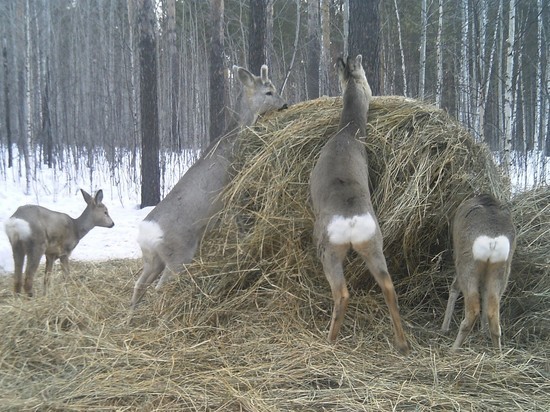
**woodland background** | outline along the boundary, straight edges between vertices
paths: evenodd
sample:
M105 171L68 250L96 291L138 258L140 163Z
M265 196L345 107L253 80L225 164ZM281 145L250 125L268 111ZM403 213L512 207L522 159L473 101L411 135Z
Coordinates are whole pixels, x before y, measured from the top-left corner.
M102 0L23 0L0 2L0 35L2 51L0 70L0 175L6 176L9 167L16 168L29 187L38 167L88 170L91 180L97 163L107 160L115 186L122 172L141 185L141 206L154 205L170 188L164 183L168 157L187 166L198 151L223 132L226 113L236 99L230 68L235 64L246 67L257 74L261 64L268 63L271 79L290 104L340 92L333 66L336 56L361 53L373 91L379 95L395 94L430 101L450 113L469 129L476 140L487 143L506 174L512 169L533 167L532 179L535 186L548 183L550 88L550 71L548 67L550 4L544 0Z

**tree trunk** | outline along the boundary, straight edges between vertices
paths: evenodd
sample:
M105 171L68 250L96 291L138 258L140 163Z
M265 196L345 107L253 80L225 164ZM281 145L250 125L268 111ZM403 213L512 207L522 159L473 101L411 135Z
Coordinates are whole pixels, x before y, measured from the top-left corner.
M464 125L468 127L469 121L468 113L469 95L468 89L469 87L469 70L468 61L469 57L468 50L468 32L470 23L469 21L468 0L461 0L462 19L461 24L460 60L459 63L459 94L458 92L459 99L458 106L459 118Z
M482 81L480 85L478 107L478 128L482 141L487 141L487 137L485 132L486 116L486 111L495 58L498 33L500 29L500 25L497 24L493 35L492 44L488 47L483 47L484 50L487 50L487 53L483 53L482 59L488 58L488 63L480 65L480 76L482 76ZM487 10L485 7L481 19L481 25L488 26L489 22L487 16ZM499 3L496 20L500 21L502 13L502 2ZM482 37L484 40L487 36L487 32L484 28Z
M509 3L508 28L508 37L506 41L506 62L505 85L505 129L504 137L505 135L504 149L503 168L506 174L510 175L511 165L511 156L514 120L514 88L513 82L515 49L515 21L516 17L515 0L510 0Z
M397 3L397 0L394 0L394 4L396 16L397 26L398 42L399 52L400 50L401 67L403 83L403 94L405 97L408 96L407 80L406 73L405 57L404 52L402 38L402 34L400 16Z
M319 97L319 90L320 74L319 76L320 62L321 39L320 30L320 19L319 0L313 0L308 3L308 22L307 27L308 29L306 42L307 58L306 62L307 98L311 100Z
M152 0L140 0L139 9L139 22L140 34L139 49L141 126L142 153L141 172L141 207L155 206L160 200L159 139L158 106L156 41L155 30L155 14Z
M170 136L171 148L177 151L181 151L181 143L179 133L178 115L179 111L180 94L179 75L179 55L177 45L176 18L176 4L175 0L167 0L167 27L170 69L171 74L168 89L170 96L170 113L171 119Z
M209 70L210 76L210 96L209 141L211 142L218 138L224 133L226 124L225 114L226 101L224 69L224 0L211 0L211 20L212 24L211 28L210 47L210 66Z
M380 49L380 14L379 12L380 0L349 0L350 9L349 36L349 56L355 56L360 53L363 57L363 64L368 81L374 95L379 95L381 91Z
M293 50L292 56L283 84L282 83L280 94L284 92L287 82L292 71L293 70L300 37L301 13L301 8L300 6L301 0L296 0L296 23Z
M537 12L538 16L537 21L537 61L536 74L535 101L534 124L534 140L535 148L539 150L543 150L543 141L545 140L540 138L544 135L544 129L542 128L544 124L544 118L548 114L542 109L544 108L542 91L544 90L543 73L543 49L544 45L543 38L543 11L542 0L537 0Z
M350 12L350 8L349 1L351 0L343 0L343 43L344 51L343 56L348 56L349 54L349 32Z
M32 114L32 102L31 97L32 81L31 66L30 62L31 58L31 38L30 31L31 17L29 0L26 0L25 5L25 48L23 76L21 76L23 80L21 83L24 91L24 100L22 116L24 124L25 136L24 153L26 177L26 186L25 193L30 194L31 181L32 179L31 158L34 159L34 149L32 131L32 122L31 118Z
M418 94L420 99L423 100L425 93L425 85L426 63L426 54L427 32L427 26L428 22L427 13L427 0L421 0L421 26L420 49L420 58L419 67L420 71L419 76L419 92Z
M329 0L321 0L321 8L320 12L321 22L321 52L319 69L320 83L319 85L320 95L330 95L330 71L332 67L330 60L330 47L331 43L330 34L330 15Z
M267 0L250 0L250 13L249 20L250 24L249 29L249 69L252 73L259 74L261 66L267 63L266 47L267 23Z
M442 108L442 101L443 79L443 53L442 42L443 20L443 0L438 0L438 25L436 45L437 76L436 80L435 101L437 107Z
M10 112L10 108L9 77L9 68L7 47L7 43L5 37L3 40L3 51L2 51L4 71L4 87L3 87L5 106L5 116L6 134L7 140L8 162L8 167L12 168L13 164L13 149L12 147L13 141L11 129Z

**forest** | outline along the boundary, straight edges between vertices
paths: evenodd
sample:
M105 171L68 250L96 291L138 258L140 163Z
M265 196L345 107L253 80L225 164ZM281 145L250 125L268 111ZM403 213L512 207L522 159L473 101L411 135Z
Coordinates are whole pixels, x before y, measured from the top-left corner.
M225 115L236 99L231 69L235 63L259 74L260 64L268 64L270 77L290 104L340 93L333 65L337 56L362 52L370 84L376 95L400 95L433 103L461 122L478 142L486 142L505 173L534 164L534 186L548 183L550 76L548 64L550 7L544 0L392 0L55 0L27 0L0 4L0 37L2 41L2 63L0 67L0 174L13 167L30 182L36 167L65 169L69 166L92 171L99 158L106 158L115 175L123 157L129 157L131 179L154 187L168 171L161 159L172 156L189 163L189 156L181 153L195 153L224 131ZM143 205L154 204L169 188L155 186L153 199L143 199ZM148 162L140 153L154 153Z
M0 275L0 405L2 411L381 411L546 411L550 402L550 213L550 133L550 1L542 0L0 0L0 225L23 199L70 213L67 206L85 207L76 183L90 191L102 188L115 227L96 229L77 248L90 260L71 257L71 274L54 273L47 291L42 268L35 279L36 293L32 298L14 295L14 278ZM344 288L349 288L349 304L336 343L327 339L334 300L315 242L310 177L324 147L342 129L343 100L334 65L338 57L360 55L374 98L368 102L366 135L348 135L368 157L368 175L360 189L369 196L384 239L383 252L410 353L404 357L396 346L385 294L359 252L346 255ZM187 228L181 216L213 208L182 203L186 192L171 189L191 163L214 142L223 148L226 125L235 108L240 82L232 66L239 65L258 75L266 63L270 79L289 106L239 131L233 162L224 162L224 190L211 202L224 202L202 236L166 237L175 252L193 242L197 248L194 258L163 288L148 287L139 305L131 310L136 281L147 271L147 251L137 251L137 226L151 209L161 210L168 227ZM510 274L501 304L502 348L492 347L483 325L489 298L482 301L481 321L457 352L451 346L461 327L467 299L460 299L449 325L444 316L456 272L449 227L458 205L474 193L491 193L508 204L515 226ZM0 229L0 272L12 258L10 242ZM204 198L217 190L202 190L201 174L187 173ZM125 247L139 254L121 254L100 259L99 253ZM209 178L216 175L217 152L207 160ZM156 206L161 198L176 203L166 213Z

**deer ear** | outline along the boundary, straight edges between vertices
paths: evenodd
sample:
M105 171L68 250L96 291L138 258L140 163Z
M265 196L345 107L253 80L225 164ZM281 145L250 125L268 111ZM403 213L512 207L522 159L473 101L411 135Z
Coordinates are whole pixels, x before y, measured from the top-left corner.
M241 67L237 67L237 76L240 82L247 87L253 87L254 85L254 78L255 76L247 70Z
M264 65L261 66L261 79L263 83L267 83L269 81L268 74L268 66L264 64Z
M91 195L84 190L82 189L80 189L83 197L86 203L89 204L91 203L93 199L92 199Z
M356 64L360 66L362 63L362 56L363 55L359 54L357 55L355 60Z
M98 204L102 202L103 196L103 191L101 189L96 192L95 199L96 204Z
M337 71L339 74L343 74L345 70L346 65L342 57L339 57L336 62L336 65Z

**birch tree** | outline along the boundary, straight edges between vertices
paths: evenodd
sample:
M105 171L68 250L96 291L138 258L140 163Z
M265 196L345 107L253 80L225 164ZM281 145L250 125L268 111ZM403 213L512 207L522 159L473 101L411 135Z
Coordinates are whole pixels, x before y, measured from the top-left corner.
M330 35L330 19L329 0L321 0L320 18L321 20L321 52L319 69L320 77L320 95L330 95L330 75L329 71L331 70L330 53L330 46L331 42Z
M175 0L166 0L167 20L167 32L170 67L170 84L168 88L170 105L170 139L171 147L177 150L181 150L179 135L179 131L178 118L180 97L179 88L180 71L179 64L179 55L177 45L176 16L176 4Z
M343 5L342 3L343 11L343 32L344 56L348 56L349 54L349 32L350 10L349 1L351 0L343 0Z
M24 75L24 80L22 90L24 90L24 99L23 110L21 116L24 122L25 138L24 151L26 183L25 194L30 194L31 181L32 177L31 160L31 156L34 161L34 149L32 128L31 85L32 78L31 69L31 37L30 33L31 17L29 0L26 0L24 4L25 10L24 14L25 18L24 22L25 34L25 42L24 67L23 71Z
M443 79L443 54L442 43L443 21L443 0L438 0L438 23L436 45L436 62L437 72L435 88L435 102L437 107L442 108L442 101Z
M8 85L10 76L9 75L8 48L6 39L4 37L2 48L2 57L4 73L4 80L3 91L5 111L4 115L6 131L7 146L8 158L8 167L13 167L13 141L11 125L10 106L10 89Z
M538 157L540 166L537 174L542 182L545 183L546 156L547 152L546 144L548 128L548 120L550 108L548 104L548 93L550 85L543 78L543 67L544 49L545 43L543 37L543 28L544 24L543 15L543 0L537 0L537 57L535 99L534 128L534 142L540 153ZM546 66L546 72L547 78L550 71ZM543 93L543 90L546 90L546 97Z
M409 95L408 90L407 84L406 67L404 51L403 47L402 34L401 23L399 9L397 4L397 0L394 0L394 5L396 17L397 26L398 42L398 46L400 54L401 69L403 82L403 95L407 97Z
M308 16L306 46L306 79L307 99L314 99L319 97L319 80L320 52L321 48L320 21L320 17L319 0L313 0L308 2L307 14Z
M460 120L467 126L469 122L468 111L469 93L468 95L469 82L468 49L469 51L468 43L469 45L468 32L470 24L469 19L469 15L468 0L461 0L461 17L462 15L461 28L460 55L459 66L459 89L458 93L459 99L457 107L458 107L459 115Z
M419 78L419 97L422 101L424 99L425 89L426 61L426 54L427 32L428 19L427 16L427 0L421 0L421 26L420 47Z
M210 89L209 112L210 116L209 121L209 138L211 142L223 134L225 130L225 109L226 105L225 100L224 59L223 61L224 51L224 0L211 0L211 25L212 23L210 38L210 67L209 71Z
M508 28L508 36L506 40L506 62L505 85L504 108L505 108L504 129L504 137L503 164L502 164L504 172L509 175L511 168L511 156L513 133L513 126L515 121L514 116L514 86L513 81L515 50L515 33L516 11L515 0L509 0Z

